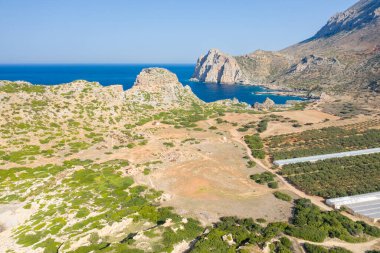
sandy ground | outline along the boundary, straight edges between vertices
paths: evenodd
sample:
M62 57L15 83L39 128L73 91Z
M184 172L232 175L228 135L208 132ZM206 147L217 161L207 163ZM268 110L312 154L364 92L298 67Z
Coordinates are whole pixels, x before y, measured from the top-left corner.
M247 153L245 147L233 140L229 133L223 132L223 136L210 132L200 132L181 130L173 130L169 131L165 129L163 133L157 132L159 136L169 139L176 143L182 139L184 135L200 140L200 144L182 144L181 152L186 158L179 162L172 162L147 176L141 175L136 175L136 183L142 183L163 191L171 196L163 205L175 207L179 213L196 217L206 224L217 221L220 216L234 215L242 217L264 218L270 221L280 220L285 221L291 216L291 204L274 198L271 189L264 185L260 185L249 179L249 175L265 171L261 167L251 168L246 167L246 160L242 159ZM210 120L199 124L204 129L214 122ZM190 157L183 154L191 154Z
M24 204L22 203L18 203L14 204L1 204L0 207L0 252L6 252L6 250L10 248L17 249L17 252L27 252L31 249L23 248L15 243L15 242L12 238L12 229L18 226L23 224L36 210L35 208L27 209L23 208Z
M292 120L296 120L299 124L304 125L308 123L312 123L313 125L314 127L310 127L304 126L300 128L294 128L291 124L272 121L268 123L268 129L260 135L264 138L269 136L283 134L304 131L306 127L308 129L319 127L318 124L323 124L324 122L326 119L335 121L340 118L326 113L315 110L306 110L304 111L297 111L281 112L277 112L273 113L273 114L282 116L286 118L290 118ZM318 125L314 126L316 123Z

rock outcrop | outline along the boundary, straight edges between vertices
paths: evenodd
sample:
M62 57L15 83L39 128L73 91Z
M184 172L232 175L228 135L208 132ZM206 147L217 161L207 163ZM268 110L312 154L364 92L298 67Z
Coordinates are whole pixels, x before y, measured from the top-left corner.
M151 93L156 93L161 92L166 95L172 96L180 90L184 88L179 81L175 74L165 69L161 68L148 68L142 70L137 77L134 84L132 89L145 91Z
M260 84L271 88L313 91L317 90L321 92L338 93L345 92L349 93L366 91L379 92L380 68L379 69L380 53L380 0L361 0L347 10L334 16L313 36L306 40L277 52L258 50L250 54L233 57L229 56L227 61L231 62L235 59L237 64L224 64L225 60L214 60L213 55L227 55L217 51L209 52L209 57L201 57L198 62L194 77L202 81L210 81L220 83L237 83ZM238 78L228 78L227 82L222 78L218 78L218 70L222 70L225 65L231 69L228 65L234 65L232 73L238 73Z
M266 111L271 109L275 107L276 105L274 101L267 97L265 101L262 103L258 103L257 101L254 105L254 108L259 110L263 110Z
M312 71L314 69L321 67L333 68L334 67L339 67L339 63L337 59L333 58L321 57L313 55L311 55L303 58L299 63L295 64L290 68L288 72L289 74L294 73L294 74L299 73L303 73L308 71Z
M166 107L183 105L195 102L202 102L194 94L189 86L183 86L179 81L176 75L166 69L160 68L148 68L142 70L138 76L132 88L126 91L126 96L133 101L145 103L154 106L161 106Z
M235 58L220 51L216 49L211 49L205 56L201 56L198 60L192 79L194 81L204 82L209 83L216 83L231 84L240 83L244 82L242 72Z
M344 12L338 13L329 19L326 25L316 33L317 34L311 38L313 39L318 38L329 37L339 33L343 31L349 32L355 29L363 28L368 25L372 23L375 18L377 18L380 12L380 2L377 0L362 0Z

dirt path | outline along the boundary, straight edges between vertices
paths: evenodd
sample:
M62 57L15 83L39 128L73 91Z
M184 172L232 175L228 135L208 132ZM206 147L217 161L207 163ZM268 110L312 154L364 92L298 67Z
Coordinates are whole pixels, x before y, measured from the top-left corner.
M355 253L362 253L368 250L374 249L375 245L380 244L380 239L376 238L367 242L361 243L350 243L334 239L335 240L328 240L322 243L313 243L315 244L328 247L339 246L350 250ZM288 182L281 175L275 174L278 179L284 184L284 188L292 192L301 198L305 198L310 199L312 203L316 205L323 210L333 210L332 208L326 205L323 201L324 199L316 196L312 196L308 195L301 191L296 188ZM256 162L257 166L258 165L267 171L273 173L273 171L266 166L262 161L252 156L250 148L247 145L242 139L242 136L235 130L231 128L230 133L232 138L231 139L239 143L245 147L249 158ZM354 220L359 220L359 219L349 214L343 214ZM303 243L307 241L305 241L297 238L293 238L299 243Z
M361 243L350 243L335 239L325 240L325 241L321 243L310 242L300 239L296 238L292 238L300 244L302 244L306 242L312 244L327 247L329 248L334 247L341 247L349 250L353 252L354 253L362 253L371 250L373 250L379 242L379 239L375 239L367 242Z
M310 200L314 204L323 210L328 211L333 210L335 210L324 203L324 198L316 196L312 196L305 193L295 187L291 184L283 177L282 176L275 173L275 175L283 184L283 188L292 192L301 198L306 198ZM269 172L273 173L273 171L266 165L260 160L252 156L250 148L247 145L242 139L242 137L237 131L232 129L229 134L233 135L231 139L241 144L246 148L247 154L253 161L263 169ZM379 224L378 223L374 223L370 221L362 219L358 217L346 212L342 212L342 216L343 215L355 221L363 221L375 226L379 226Z
M331 210L333 209L323 203L323 198L308 195L301 191L296 188L287 181L281 176L277 174L275 174L276 176L284 186L284 188L294 193L301 198L307 198L311 200L313 204L317 205L319 207L323 210ZM265 165L264 165L262 161L252 156L250 148L247 145L242 139L242 137L236 130L232 129L231 128L230 133L232 137L231 139L239 143L245 147L247 154L249 158L256 162L257 165L269 172L273 173L274 172L270 169Z

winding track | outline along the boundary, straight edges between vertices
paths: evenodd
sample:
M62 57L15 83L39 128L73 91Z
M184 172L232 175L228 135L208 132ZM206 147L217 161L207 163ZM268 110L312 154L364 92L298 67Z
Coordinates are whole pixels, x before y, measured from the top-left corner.
M283 187L288 190L294 193L301 198L307 198L311 200L313 204L317 205L319 207L324 210L332 210L332 208L323 203L324 199L319 197L313 196L308 195L298 189L292 185L281 176L277 174L273 174L279 179L279 181L283 183ZM271 173L273 173L274 172L270 169L265 165L264 165L262 161L252 156L250 148L247 145L242 139L242 136L234 129L230 129L230 133L232 137L231 139L241 144L246 150L248 156L251 160L255 161L257 165L258 165L262 168Z
M372 250L374 246L380 244L380 239L376 238L363 243L350 243L343 241L335 239L330 240L326 240L322 243L311 243L318 245L328 247L332 247L336 246L345 248L350 250L354 253L362 253L368 250ZM274 174L278 179L278 180L283 183L283 188L292 192L301 198L306 198L310 200L314 204L323 210L328 211L333 209L325 204L323 198L315 196L308 195L301 191L296 188L287 181L281 176L275 173ZM274 172L266 166L262 161L252 156L251 151L247 144L242 140L243 136L242 136L234 129L230 129L231 139L236 142L241 144L246 149L248 157L254 161L262 168L271 173ZM353 220L360 220L360 219L349 214L344 213L342 214L346 216ZM307 242L303 240L291 237L300 244Z

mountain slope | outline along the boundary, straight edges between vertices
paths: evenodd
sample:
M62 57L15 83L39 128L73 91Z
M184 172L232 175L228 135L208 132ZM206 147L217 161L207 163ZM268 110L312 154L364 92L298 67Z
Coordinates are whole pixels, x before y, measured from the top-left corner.
M242 73L238 83L258 84L287 89L339 92L344 91L379 91L380 83L380 70L379 66L380 50L380 0L361 0L349 9L330 18L326 25L319 30L313 37L277 52L259 50L243 56L230 57L236 59L238 65L234 67L233 71ZM219 63L207 68L213 68L216 74L225 66ZM195 72L193 78L202 81L207 81L201 78L202 73ZM202 63L198 60L197 69L202 69ZM231 83L229 82L214 81L218 83ZM210 76L209 80L218 80ZM209 62L207 58L203 62Z

